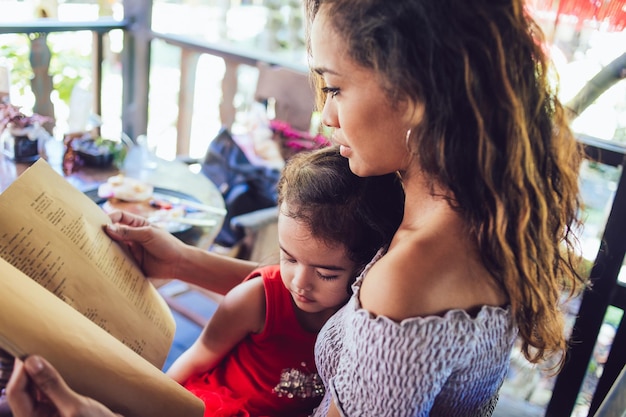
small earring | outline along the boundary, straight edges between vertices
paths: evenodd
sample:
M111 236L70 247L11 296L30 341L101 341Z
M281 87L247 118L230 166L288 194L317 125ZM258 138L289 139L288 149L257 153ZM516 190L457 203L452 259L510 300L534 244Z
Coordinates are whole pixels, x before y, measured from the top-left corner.
M407 148L411 148L409 146L409 142L411 133L411 129L408 129L406 133L405 140L405 145Z

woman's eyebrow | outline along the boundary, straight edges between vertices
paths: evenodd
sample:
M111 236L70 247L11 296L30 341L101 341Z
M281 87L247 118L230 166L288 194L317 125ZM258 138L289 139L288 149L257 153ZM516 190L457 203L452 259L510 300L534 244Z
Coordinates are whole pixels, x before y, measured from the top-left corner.
M330 74L335 75L339 75L337 72L332 70L325 67L311 67L311 70L319 75Z

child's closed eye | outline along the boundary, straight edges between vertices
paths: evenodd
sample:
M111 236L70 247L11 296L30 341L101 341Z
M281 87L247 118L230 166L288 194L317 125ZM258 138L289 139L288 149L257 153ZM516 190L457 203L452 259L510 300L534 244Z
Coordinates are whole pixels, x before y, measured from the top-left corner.
M318 271L317 272L318 277L324 280L333 280L337 278L339 276L335 274L324 274Z

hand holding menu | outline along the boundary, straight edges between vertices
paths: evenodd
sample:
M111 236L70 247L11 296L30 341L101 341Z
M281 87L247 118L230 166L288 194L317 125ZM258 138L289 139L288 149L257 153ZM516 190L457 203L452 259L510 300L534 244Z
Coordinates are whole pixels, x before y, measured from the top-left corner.
M103 226L111 220L95 203L69 183L43 160L39 160L19 177L0 197L0 347L17 357L39 353L56 367L71 387L80 393L95 398L125 417L144 416L202 416L203 403L160 371L166 358L174 336L175 324L168 306L127 253L104 233Z

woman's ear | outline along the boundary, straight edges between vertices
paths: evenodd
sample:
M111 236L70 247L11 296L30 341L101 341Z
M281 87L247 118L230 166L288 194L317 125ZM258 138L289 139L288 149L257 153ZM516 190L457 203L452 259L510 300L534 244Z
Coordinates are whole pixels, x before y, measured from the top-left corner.
M409 129L419 125L423 119L425 112L425 106L423 102L414 100L409 100L407 107L406 116L407 121Z

